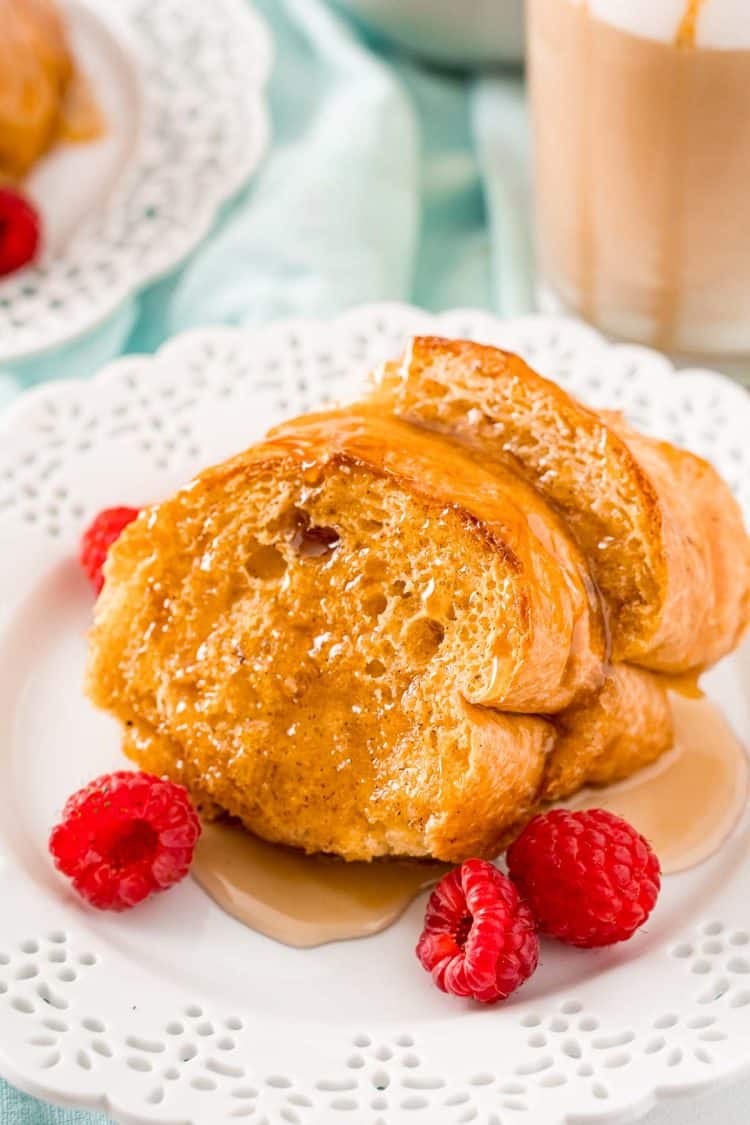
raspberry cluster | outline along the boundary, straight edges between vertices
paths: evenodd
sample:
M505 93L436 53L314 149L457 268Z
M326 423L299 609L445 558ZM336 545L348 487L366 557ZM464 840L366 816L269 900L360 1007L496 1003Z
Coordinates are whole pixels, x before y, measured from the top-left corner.
M536 970L539 956L537 931L572 945L590 948L626 940L645 922L655 904L660 888L660 863L644 838L627 822L604 809L575 812L556 810L534 817L507 852L508 878L486 861L472 858L445 876L431 894L426 911L424 928L416 949L419 960L441 990L486 1003L506 998Z

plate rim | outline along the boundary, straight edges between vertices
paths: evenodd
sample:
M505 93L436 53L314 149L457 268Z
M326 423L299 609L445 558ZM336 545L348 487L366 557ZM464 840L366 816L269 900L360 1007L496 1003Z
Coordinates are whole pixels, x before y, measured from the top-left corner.
M92 376L76 375L37 384L23 390L0 409L0 433L13 426L31 403L63 388L71 388L83 383L91 385L103 384L115 378L135 361L148 360L157 365L166 364L185 349L209 339L223 337L228 340L251 337L260 341L272 340L279 332L328 326L335 331L351 321L366 320L394 315L400 317L429 317L438 323L478 317L490 325L514 324L574 326L577 332L603 351L644 356L655 363L653 376L666 386L676 377L682 381L697 380L712 382L750 418L750 390L729 376L702 364L682 366L654 347L612 339L584 321L570 315L538 312L506 317L478 308L464 305L434 313L407 301L383 300L363 302L331 316L298 315L282 316L256 326L246 326L218 323L186 329L166 339L152 352L136 352L120 354L105 362ZM85 4L101 0L76 0ZM245 0L229 0L242 5ZM745 519L750 521L750 510Z
M353 309L334 319L297 318L281 320L259 330L225 327L193 330L169 341L154 356L124 356L105 366L94 379L94 384L104 387L110 379L115 381L136 363L146 369L158 365L173 369L186 354L211 342L219 346L251 341L261 352L265 347L273 348L284 335L297 334L302 337L310 330L328 327L332 334L358 324L374 323L379 319L429 318L436 323L452 324L465 317L484 318L487 323L502 323L498 319L478 310L455 310L442 316L433 316L414 307L396 303L378 303ZM131 1114L108 1095L91 1099L88 1094L70 1099L53 1086L20 1072L0 1039L0 1070L13 1084L30 1093L58 1103L108 1111L122 1121L145 1123L165 1119ZM558 317L514 318L514 324L558 325L589 341L593 348L615 349L650 357L655 361L654 376L662 375L666 384L677 374L670 363L648 349L634 349L628 345L611 345L595 331L577 323ZM746 1058L741 1066L733 1066L717 1074L713 1070L683 1090L670 1085L658 1086L640 1094L629 1106L629 1120L634 1120L633 1113L643 1114L661 1098L713 1087L739 1078L750 1069L750 1058ZM21 396L0 414L0 435L22 424L25 412L31 416L41 400L59 398L62 402L68 392L79 389L84 380L70 379L38 387ZM743 404L745 417L750 419L750 395L722 376L702 369L695 369L687 376L717 387L732 400ZM566 1112L564 1116L544 1118L545 1121L574 1122L577 1116ZM585 1120L614 1122L616 1118L603 1112L595 1117L587 1116ZM419 1115L409 1114L403 1120L419 1119ZM452 1023L451 1012L446 1012L446 1023ZM402 1121L397 1113L389 1121Z

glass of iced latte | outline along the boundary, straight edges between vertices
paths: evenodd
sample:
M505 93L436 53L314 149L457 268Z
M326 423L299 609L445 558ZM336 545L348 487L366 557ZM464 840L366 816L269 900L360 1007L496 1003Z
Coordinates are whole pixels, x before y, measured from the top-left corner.
M750 0L529 0L529 53L534 122L537 234L541 305L575 312L615 336L650 344L672 353L732 360L750 357Z

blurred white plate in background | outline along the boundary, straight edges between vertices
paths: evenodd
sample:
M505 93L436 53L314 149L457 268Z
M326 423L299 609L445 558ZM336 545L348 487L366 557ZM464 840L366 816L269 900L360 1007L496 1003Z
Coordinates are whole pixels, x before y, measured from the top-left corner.
M92 143L61 144L40 161L23 186L41 209L45 235L41 257L34 265L0 280L0 362L33 356L92 330L132 294L174 267L195 248L211 226L221 205L240 188L262 157L269 133L264 87L271 66L272 46L264 24L244 0L61 0L74 49L107 120L106 134Z
M106 123L102 136L87 143L59 143L34 167L24 183L24 190L36 204L44 217L45 252L49 257L60 254L86 216L102 208L134 157L142 122L142 94L137 62L137 41L133 41L127 25L108 27L93 9L78 0L69 0L63 4L70 41L76 61L95 94L96 102Z

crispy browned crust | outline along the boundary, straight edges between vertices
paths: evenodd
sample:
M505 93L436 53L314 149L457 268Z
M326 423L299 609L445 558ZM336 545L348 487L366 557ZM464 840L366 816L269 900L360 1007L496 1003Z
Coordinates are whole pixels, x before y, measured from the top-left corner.
M694 454L635 431L618 415L604 415L649 475L658 494L662 512L662 541L664 553L669 562L659 618L652 631L648 649L636 662L659 671L677 674L707 668L737 647L750 619L750 545L741 511L726 482L708 462Z
M333 760L314 745L312 726L289 753L282 752L284 728L294 721L294 708L270 740L265 726L257 736L251 724L255 695L239 682L261 653L263 639L252 622L233 627L235 554L220 554L223 531L218 522L228 504L251 513L251 498L264 477L313 489L322 481L339 480L351 471L369 483L384 482L385 494L414 496L421 521L448 520L455 538L463 528L467 563L484 559L506 577L507 597L501 625L515 617L519 643L544 636L540 602L528 585L524 541L517 552L491 519L491 480L478 508L447 504L437 482L445 471L455 480L463 463L476 481L474 466L459 453L450 466L436 466L435 488L366 457L352 432L339 449L331 436L316 458L310 452L322 436L301 426L290 448L289 433L207 472L172 499L145 512L125 530L110 555L92 634L88 686L92 700L116 714L126 726L125 751L142 767L184 781L203 808L228 811L265 838L314 850L334 851L351 859L396 853L459 859L469 851L492 854L512 821L534 806L554 732L549 723L532 715L504 714L463 702L474 681L463 684L456 668L427 667L433 686L424 692L423 708L384 753L393 757L387 784L382 763L372 772L359 744L365 727L354 729L346 754L357 766L339 773ZM560 582L560 600L572 596L551 555L544 563L547 584ZM216 575L200 579L199 555L217 551ZM284 671L296 677L301 654L290 639ZM202 645L215 645L215 656L195 672L190 670ZM453 732L432 750L427 725ZM313 698L323 690L322 673L313 667L310 681ZM527 680L507 683L508 693L528 693L534 686ZM554 660L564 636L549 638ZM381 427L373 420L365 432L378 436ZM327 722L325 710L315 722L325 733ZM561 702L572 690L560 680ZM204 699L211 700L211 719L206 718ZM557 662L562 677L567 673L567 661ZM539 567L543 554L539 548L532 561Z

